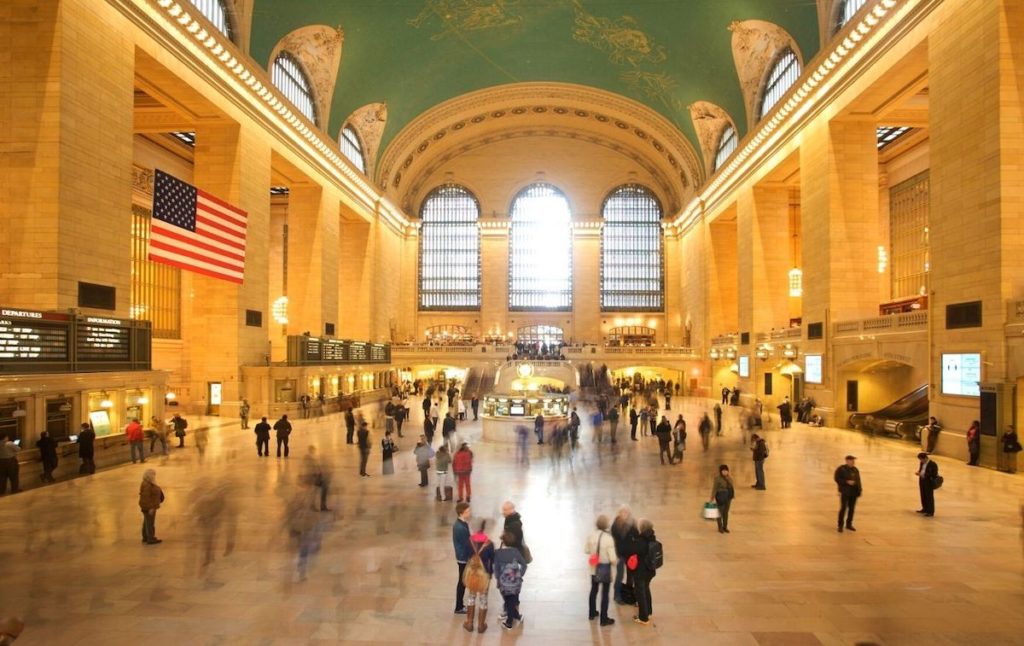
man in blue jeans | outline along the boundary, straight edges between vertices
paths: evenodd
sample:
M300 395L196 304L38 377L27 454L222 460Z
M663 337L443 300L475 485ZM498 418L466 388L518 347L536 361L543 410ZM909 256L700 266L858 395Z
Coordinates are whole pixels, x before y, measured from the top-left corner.
M460 502L456 504L457 517L453 525L452 535L456 561L458 568L458 580L456 590L456 599L455 614L468 614L464 604L465 588L463 581L463 576L466 565L474 552L470 537L471 533L468 524L471 514L470 503Z

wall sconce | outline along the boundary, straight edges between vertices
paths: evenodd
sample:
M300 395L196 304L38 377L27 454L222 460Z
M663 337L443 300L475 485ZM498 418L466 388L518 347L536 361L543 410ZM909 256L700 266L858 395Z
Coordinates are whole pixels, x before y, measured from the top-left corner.
M738 374L739 372L739 368L738 364L734 362L730 367L729 370L734 373Z
M755 355L758 359L763 360L767 359L771 353L771 347L767 345L760 345L755 351Z
M726 351L725 355L727 359L732 360L736 358L737 354L736 349L731 347L726 350Z
M797 355L797 350L790 344L786 344L783 350L783 356L788 359L794 359Z
M108 409L113 408L114 404L112 400L109 397L106 391L103 391L102 394L103 399L100 401L99 405L101 408Z
M282 325L286 325L288 322L288 296L281 296L274 301L271 307L272 316L276 323Z
M174 400L176 399L176 395L174 392L170 391L165 394L165 400L169 402Z
M712 348L710 351L709 355L712 360L717 360L721 357L720 352L717 348Z
M797 298L802 296L802 270L794 266L788 273L789 289L789 296L792 297Z
M887 267L888 257L887 251L884 246L877 246L877 263L878 261L877 269L878 273L885 273Z
M27 416L27 411L21 407L20 403L19 401L18 406L10 415L14 418L21 418Z

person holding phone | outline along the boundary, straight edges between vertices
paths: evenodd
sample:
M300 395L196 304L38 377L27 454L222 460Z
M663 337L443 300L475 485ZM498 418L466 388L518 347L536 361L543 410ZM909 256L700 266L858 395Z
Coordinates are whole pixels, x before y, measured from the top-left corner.
M0 495L7 494L7 483L10 482L12 495L20 492L19 483L19 466L17 455L21 450L20 444L20 440L13 440L9 435L5 435L0 442Z

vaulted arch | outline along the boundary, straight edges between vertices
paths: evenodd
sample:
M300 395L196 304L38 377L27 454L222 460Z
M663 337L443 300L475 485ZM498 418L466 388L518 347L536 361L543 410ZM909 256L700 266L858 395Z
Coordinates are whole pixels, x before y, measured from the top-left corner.
M753 128L760 119L760 110L766 79L770 69L778 60L781 52L791 50L802 68L803 56L795 39L781 27L769 22L759 20L735 21L729 27L732 32L732 49L734 61L746 108L748 130Z
M333 98L334 90L341 58L344 35L342 29L321 25L308 25L292 31L281 39L274 48L269 59L268 66L271 72L280 52L286 52L300 64L310 83L319 126L325 131L329 130L329 109Z

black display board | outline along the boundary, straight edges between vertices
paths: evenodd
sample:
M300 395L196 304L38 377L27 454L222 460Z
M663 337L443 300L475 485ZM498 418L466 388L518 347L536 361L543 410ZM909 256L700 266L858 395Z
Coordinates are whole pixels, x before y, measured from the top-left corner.
M301 335L288 337L288 365L352 364L390 363L390 345L324 338Z
M0 308L0 373L14 374L22 372L71 372L150 369L150 326L149 322L102 317L78 316L65 312L37 311L12 308Z

